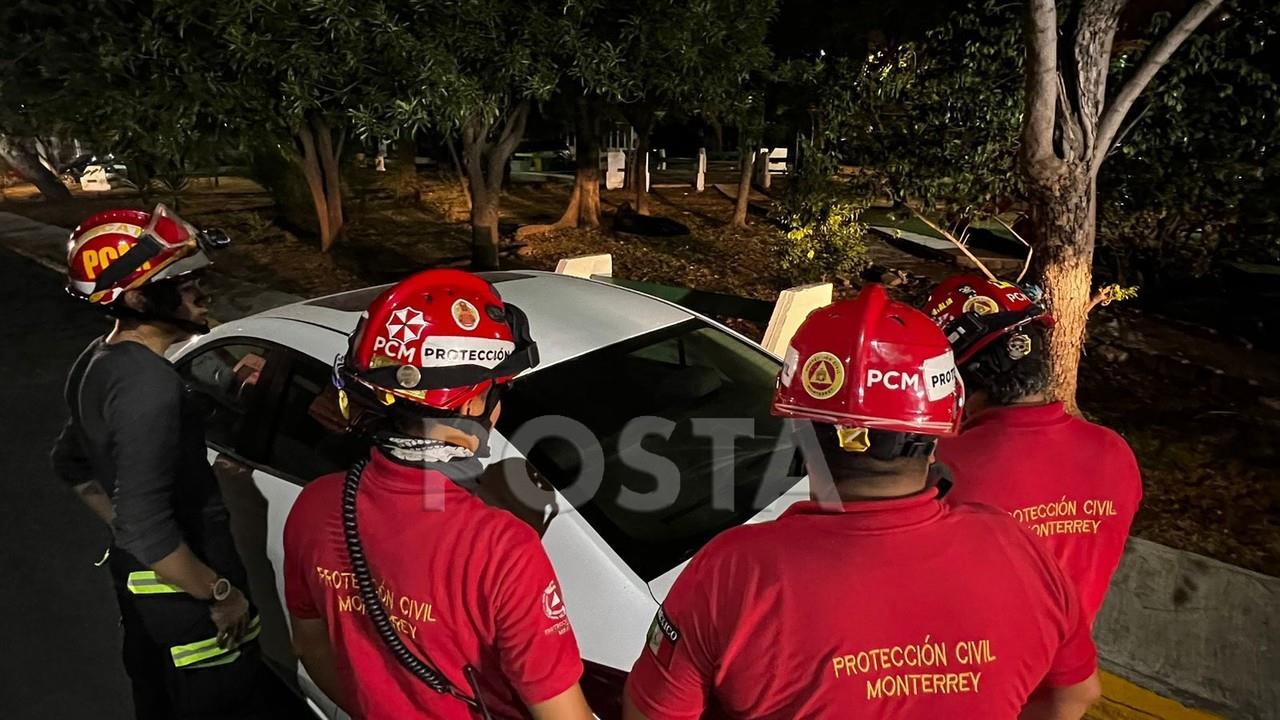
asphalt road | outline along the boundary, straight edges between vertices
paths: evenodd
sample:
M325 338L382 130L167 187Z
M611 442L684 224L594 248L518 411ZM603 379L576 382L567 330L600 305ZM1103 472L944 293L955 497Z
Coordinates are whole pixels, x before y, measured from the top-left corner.
M110 326L105 317L64 294L60 275L8 250L0 249L0 558L0 716L8 720L93 718L97 720L122 720L133 717L128 680L119 656L118 613L106 570L95 567L110 538L105 528L53 474L48 461L49 448L67 418L62 396L65 373L81 350ZM280 716L299 716L290 708Z

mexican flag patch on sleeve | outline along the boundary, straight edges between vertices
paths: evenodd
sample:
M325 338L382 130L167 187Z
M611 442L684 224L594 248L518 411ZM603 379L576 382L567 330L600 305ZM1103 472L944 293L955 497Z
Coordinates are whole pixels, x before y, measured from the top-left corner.
M663 608L659 607L649 631L647 646L649 651L664 668L669 668L671 659L680 636L679 631L666 617Z

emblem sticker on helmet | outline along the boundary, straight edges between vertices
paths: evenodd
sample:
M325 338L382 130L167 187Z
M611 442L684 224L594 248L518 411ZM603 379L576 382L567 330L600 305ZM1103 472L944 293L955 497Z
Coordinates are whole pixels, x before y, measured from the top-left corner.
M836 394L842 386L844 381L844 369L842 363L834 354L825 351L815 353L807 359L801 372L801 380L803 387L808 394L816 399L827 399Z
M404 388L415 388L421 380L421 373L419 369L412 365L403 365L396 371L396 381Z
M459 298L453 304L451 308L451 313L454 320L459 327L465 330L470 331L475 329L479 323L480 319L479 313L475 306L467 300Z
M404 344L418 339L426 322L421 312L412 308L402 308L395 311L387 321L386 330L390 340Z
M970 298L965 302L962 308L962 312L973 312L979 315L989 315L999 312L999 306L995 300L987 296L978 295Z
M1019 360L1027 356L1031 353L1033 348L1031 339L1028 335L1021 333L1017 333L1009 336L1006 347L1009 357L1013 360Z

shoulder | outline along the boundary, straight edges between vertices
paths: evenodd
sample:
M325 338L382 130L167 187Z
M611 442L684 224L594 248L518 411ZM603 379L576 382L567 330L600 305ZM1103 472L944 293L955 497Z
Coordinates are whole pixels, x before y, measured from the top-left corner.
M696 553L689 566L691 572L707 574L725 574L745 571L749 568L769 564L780 549L788 547L788 539L794 532L796 523L804 518L783 517L772 521L740 525L721 532Z
M987 544L989 551L1002 546L1014 556L1032 556L1039 561L1047 557L1054 562L1048 549L1032 530L1026 527L1008 512L994 506L973 502L964 501L948 505L949 519L959 530L980 543Z
M102 344L89 360L86 376L90 374L101 378L113 392L140 402L149 403L176 400L181 393L181 379L176 370L168 361L136 343L126 342L115 345Z
M1061 585L1064 581L1058 562L1046 543L1009 513L993 506L976 503L960 503L949 507L951 519L961 527L966 534L984 545L983 552L1002 552L1014 566L1034 575L1046 579L1054 586Z
M307 484L299 494L291 508L289 515L290 519L297 517L311 517L326 510L337 510L340 506L338 500L341 495L346 473L339 472L322 476Z
M522 554L529 553L546 554L541 538L536 531L509 511L503 509L492 507L468 495L466 512L468 523L475 533L474 539L498 553L497 558L507 553Z
M1130 445L1120 433L1110 428L1077 416L1071 416L1069 422L1073 432L1080 440L1082 444L1087 444L1091 451L1105 453L1105 459L1114 462L1124 462L1136 465L1136 460Z

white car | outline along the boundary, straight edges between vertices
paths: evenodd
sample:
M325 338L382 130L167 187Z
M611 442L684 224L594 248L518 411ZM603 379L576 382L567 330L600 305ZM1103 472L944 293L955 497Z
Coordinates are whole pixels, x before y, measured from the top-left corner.
M503 399L503 412L491 439L491 464L502 460L530 463L555 486L559 512L543 539L559 578L586 667L583 685L596 712L603 718L617 717L624 676L642 649L655 610L690 557L715 534L738 524L772 518L809 492L785 422L768 414L779 359L733 330L679 306L609 283L548 273L518 271L485 274L505 299L526 310L542 363L518 377ZM306 675L290 651L286 613L282 609L283 528L292 503L308 480L345 468L368 451L362 439L339 432L330 392L331 367L364 308L384 288L369 288L289 305L220 326L179 349L173 358L193 389L209 398L208 446L231 512L235 535L263 621L262 646L270 663L297 687L320 717L342 716ZM678 495L656 512L635 512L617 502L619 488L648 493L656 476L631 466L639 451L671 461L681 474ZM595 460L586 462L572 443L550 439L519 448L525 421L552 415L567 416L588 428ZM669 434L641 438L622 429L641 415L670 419ZM722 418L748 424L753 434L713 442L705 424ZM584 464L600 464L601 487L587 497L573 484Z

